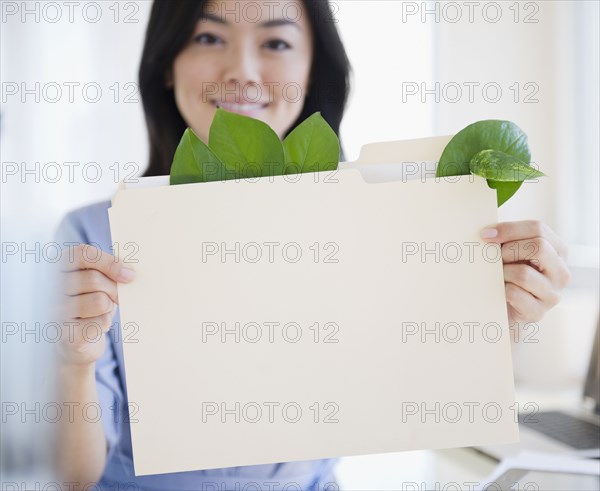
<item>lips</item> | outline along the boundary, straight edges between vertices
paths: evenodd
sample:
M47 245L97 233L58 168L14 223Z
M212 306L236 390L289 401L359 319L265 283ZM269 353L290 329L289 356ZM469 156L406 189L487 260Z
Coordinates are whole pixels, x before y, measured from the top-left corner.
M212 103L215 107L219 107L227 111L243 115L252 116L258 114L267 107L270 105L267 103L234 103L214 100Z

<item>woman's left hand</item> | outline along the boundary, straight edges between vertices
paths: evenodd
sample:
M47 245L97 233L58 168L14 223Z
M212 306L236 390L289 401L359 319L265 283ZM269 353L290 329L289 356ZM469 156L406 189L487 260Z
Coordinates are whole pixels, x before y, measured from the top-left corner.
M522 323L536 322L542 319L546 312L556 305L560 300L562 291L570 281L570 273L566 263L567 249L563 241L545 224L539 221L519 221L498 223L485 228L481 233L482 238L488 242L501 244L508 314L510 327L516 322Z

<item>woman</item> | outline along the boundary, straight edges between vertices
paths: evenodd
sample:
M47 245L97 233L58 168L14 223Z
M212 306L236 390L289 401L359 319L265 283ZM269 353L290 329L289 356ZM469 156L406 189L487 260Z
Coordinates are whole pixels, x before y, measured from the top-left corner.
M140 86L150 138L150 165L145 175L168 175L173 154L184 129L189 126L205 143L216 106L266 121L282 138L314 111L319 111L338 134L348 92L348 62L325 0L248 1L230 0L158 0L153 7L140 69ZM64 480L85 485L96 480L103 489L239 489L256 482L254 489L336 489L333 473L334 460L285 463L141 477L134 477L129 421L137 408L126 401L121 335L102 336L95 342L86 338L86 324L96 322L108 333L118 305L117 283L135 281L133 273L113 258L107 214L107 201L70 213L60 226L60 240L98 245L103 252L99 260L81 246L75 250L75 259L64 266L64 318L77 323L73 336L61 346L60 370L64 401L96 404L101 410L101 425L77 412L62 429L58 461ZM538 321L559 299L559 293L568 280L564 246L552 231L536 221L498 224L481 232L485 239L502 244L508 310L510 323Z

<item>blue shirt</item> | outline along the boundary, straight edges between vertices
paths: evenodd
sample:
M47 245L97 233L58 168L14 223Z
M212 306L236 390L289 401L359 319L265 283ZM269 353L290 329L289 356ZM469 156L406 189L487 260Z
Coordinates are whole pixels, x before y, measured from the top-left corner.
M101 413L101 419L108 444L107 465L97 487L103 490L121 490L125 491L144 490L177 491L195 490L210 491L272 491L279 490L294 491L298 490L331 491L339 489L332 474L336 459L330 459L227 468L136 477L134 474L127 394L124 372L122 341L123 337L120 332L120 319L118 309L107 340L105 352L96 364L96 381ZM59 226L56 239L59 243L70 242L90 244L108 253L113 254L107 209L111 206L107 201L79 209L66 215Z

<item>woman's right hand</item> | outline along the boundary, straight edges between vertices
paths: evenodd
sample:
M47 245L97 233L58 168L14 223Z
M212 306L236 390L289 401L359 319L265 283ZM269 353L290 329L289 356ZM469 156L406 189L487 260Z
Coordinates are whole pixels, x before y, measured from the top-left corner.
M118 302L117 283L129 283L135 274L113 256L90 245L83 244L74 247L64 254L61 270L62 288L60 307L60 317L62 321L62 335L60 339L60 351L64 363L83 367L92 365L101 357L106 345L106 334L110 329Z

